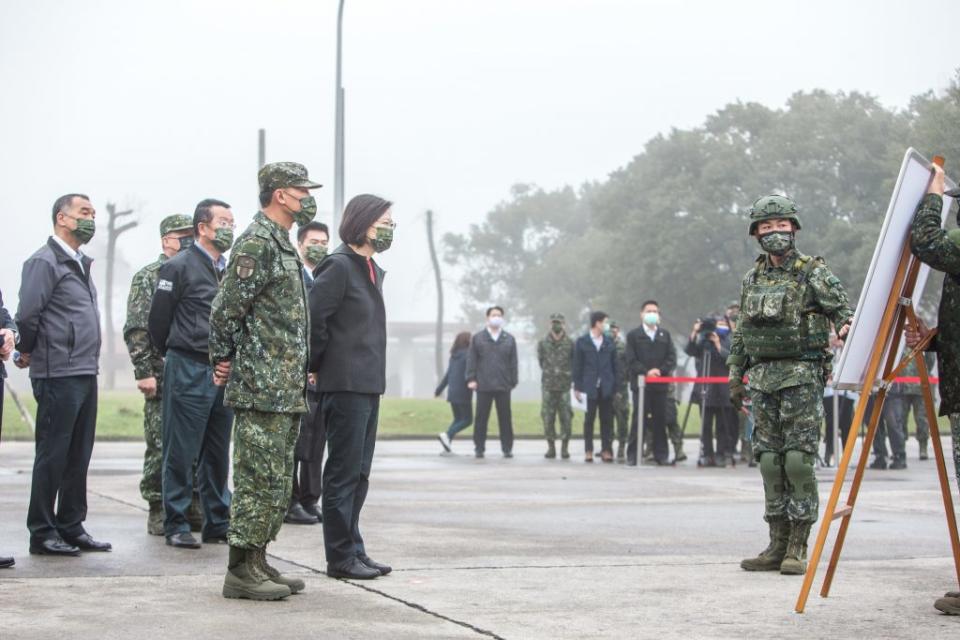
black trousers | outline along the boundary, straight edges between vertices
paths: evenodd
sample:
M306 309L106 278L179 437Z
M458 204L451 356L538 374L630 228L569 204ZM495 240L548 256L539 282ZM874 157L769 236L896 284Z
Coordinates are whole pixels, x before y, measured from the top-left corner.
M319 404L319 396L316 392L308 391L307 396L308 413L302 417L300 432L295 450L295 455L291 504L298 502L304 506L315 506L319 501L322 494L322 471L323 457L326 446L326 430Z
M33 393L37 403L36 430L36 449L27 522L32 541L37 542L56 536L74 538L85 533L83 525L87 512L86 489L87 473L94 442L98 400L97 377L93 375L56 378L37 378L32 380Z
M484 453L486 442L488 425L492 406L495 402L502 453L508 453L512 452L514 438L511 409L511 391L477 391L476 419L474 430L474 437L475 451Z
M604 396L598 388L596 397L587 397L587 407L583 425L585 452L593 452L593 431L595 419L599 411L600 424L601 452L612 452L613 428L613 396Z
M845 445L851 426L854 410L854 403L853 399L842 396L838 398L839 419L838 419L841 436L841 447ZM834 454L835 445L833 399L832 397L824 397L823 402L826 426L825 447L825 455L831 458Z
M719 407L707 406L703 408L702 417L701 443L703 456L707 457L734 455L738 438L739 424L733 407ZM716 442L716 449L714 449L714 435Z
M164 530L166 536L191 531L186 515L193 497L194 466L196 470L197 487L204 515L202 538L225 536L229 525L231 494L227 485L230 458L229 454L233 411L224 405L224 387L213 385L211 367L170 350L165 357L162 403L162 488L165 517Z
M643 425L645 430L653 435L653 451L655 459L660 462L665 463L669 461L669 451L666 433L666 406L668 401L666 385L648 385L645 389L645 398L643 412L644 420ZM628 462L636 462L638 450L639 415L641 411L639 405L639 389L632 389L633 399L633 414L631 418L631 431L627 451Z
M328 455L323 472L322 508L324 544L327 564L337 565L366 551L359 527L359 519L368 491L376 438L380 399L379 395L348 392L331 392L322 394L321 409L326 428Z

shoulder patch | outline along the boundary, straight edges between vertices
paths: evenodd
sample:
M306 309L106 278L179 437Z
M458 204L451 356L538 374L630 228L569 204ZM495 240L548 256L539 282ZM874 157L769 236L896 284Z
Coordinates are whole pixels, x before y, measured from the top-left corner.
M241 280L245 280L253 275L256 269L256 260L252 257L248 255L239 255L236 260L236 265L235 269L237 275Z
M157 285L157 290L169 292L173 289L173 282L165 279L159 279Z

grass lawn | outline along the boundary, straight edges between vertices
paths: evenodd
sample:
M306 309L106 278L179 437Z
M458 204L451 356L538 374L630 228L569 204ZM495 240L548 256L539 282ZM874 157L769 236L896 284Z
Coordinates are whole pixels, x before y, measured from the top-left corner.
M440 400L384 398L381 405L379 436L388 438L411 437L433 437L449 425L452 416L447 402ZM142 398L136 391L101 391L99 399L97 438L104 440L138 440L142 438ZM542 425L539 413L541 403L534 401L517 401L512 404L515 434L519 437L542 437ZM4 401L2 438L12 440L33 440L31 432L8 394ZM695 407L690 414L686 432L686 437L698 437L700 430L699 411ZM20 396L31 416L35 416L36 406L31 394L26 396L21 390ZM583 413L578 411L574 414L573 429L575 437L581 435ZM489 437L497 437L497 425L495 411L490 424ZM949 422L944 417L940 423L941 433L949 433ZM679 417L682 426L686 405L680 405ZM594 434L599 437L598 425ZM472 433L471 427L463 435Z

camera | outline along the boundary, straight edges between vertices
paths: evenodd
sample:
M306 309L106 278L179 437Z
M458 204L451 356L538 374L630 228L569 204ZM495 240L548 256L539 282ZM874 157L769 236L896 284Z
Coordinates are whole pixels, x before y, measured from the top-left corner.
M710 317L700 320L699 340L702 344L708 342L711 334L715 333L717 328L717 322L716 318Z

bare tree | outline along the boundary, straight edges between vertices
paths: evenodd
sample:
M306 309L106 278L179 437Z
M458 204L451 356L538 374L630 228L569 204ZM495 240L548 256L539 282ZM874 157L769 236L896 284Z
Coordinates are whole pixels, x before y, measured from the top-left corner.
M116 360L115 346L116 339L113 316L114 278L117 238L123 233L137 226L139 221L132 220L118 226L118 220L133 213L133 208L118 212L115 203L107 203L106 208L108 215L108 231L106 261L106 289L104 306L106 318L106 335L107 357L104 362L106 366L106 387L112 390L115 386Z
M429 251L434 272L437 290L437 316L435 332L435 352L436 374L438 379L444 374L443 362L442 345L443 323L443 307L444 303L442 281L440 270L440 265L437 254L435 245L433 229L433 212L430 210L426 210L426 224L427 230Z

